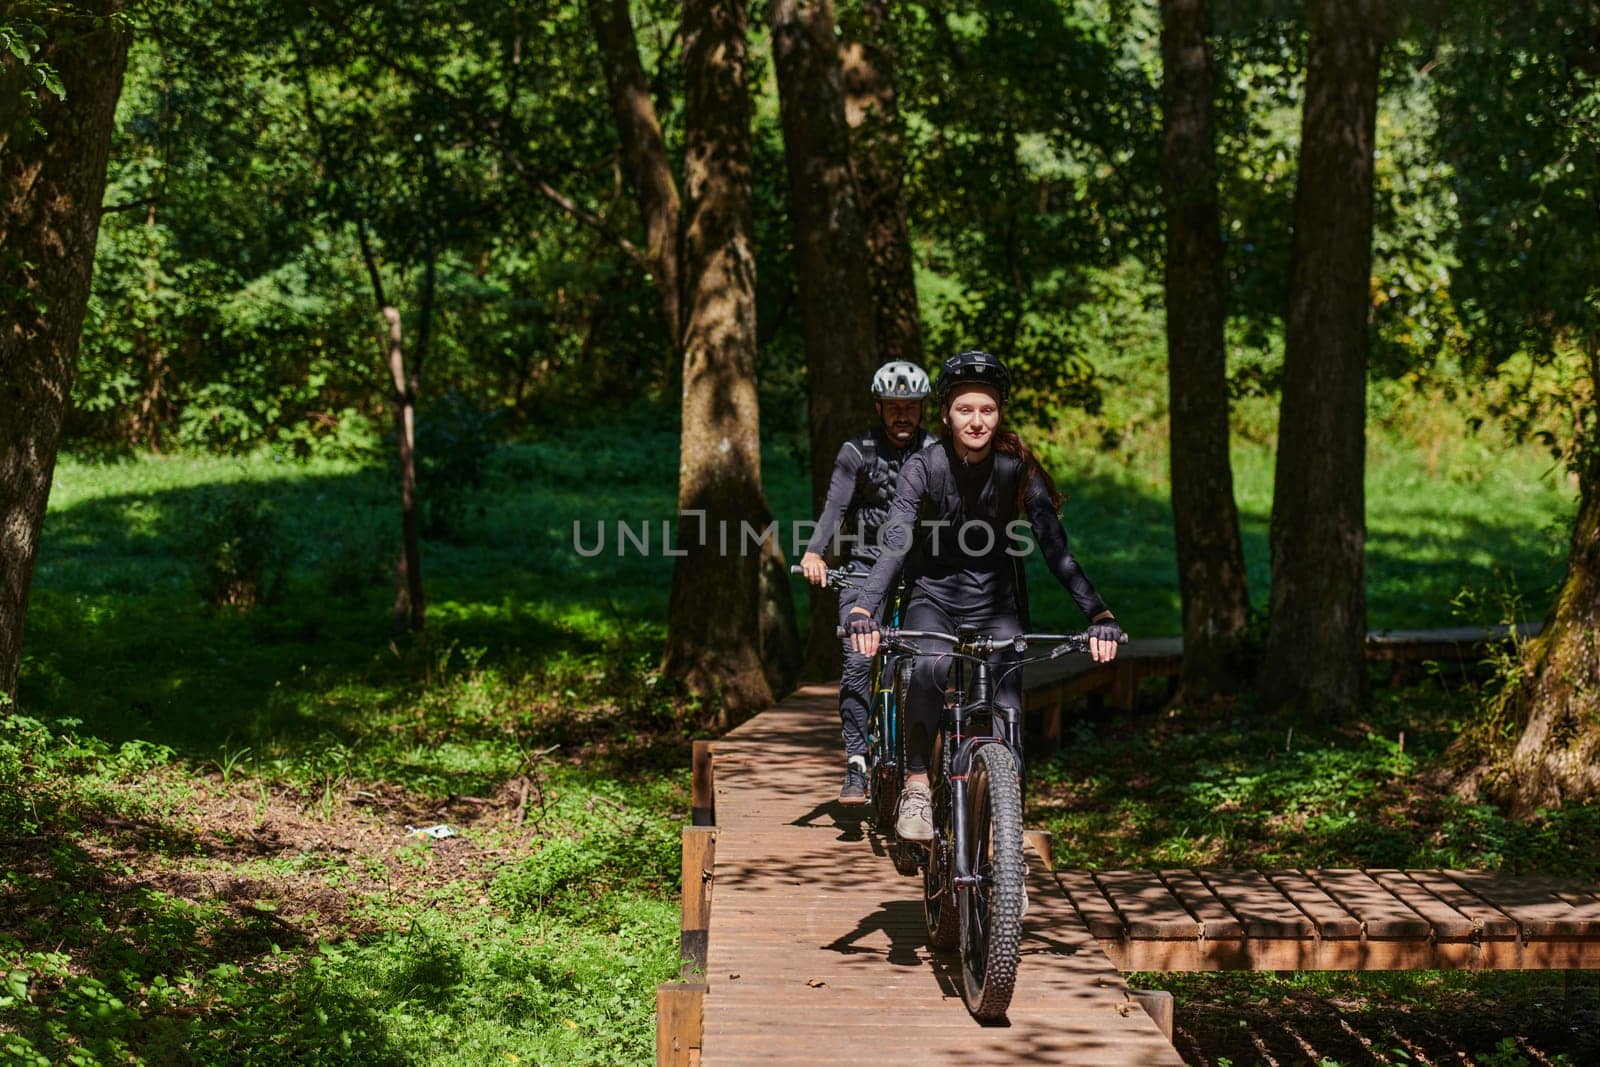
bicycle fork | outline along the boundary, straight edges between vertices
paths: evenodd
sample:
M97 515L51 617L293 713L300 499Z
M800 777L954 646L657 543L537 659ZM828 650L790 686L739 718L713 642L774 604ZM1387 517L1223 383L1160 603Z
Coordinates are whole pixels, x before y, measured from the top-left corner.
M991 708L997 737L963 737L964 717L958 706L955 710L952 737L956 744L956 750L951 762L950 776L953 849L951 883L958 891L983 884L983 877L969 868L967 810L968 776L976 749L987 744L1003 744L1011 750L1018 762L1019 780L1023 773L1019 742L1020 730L1019 713L1013 708Z

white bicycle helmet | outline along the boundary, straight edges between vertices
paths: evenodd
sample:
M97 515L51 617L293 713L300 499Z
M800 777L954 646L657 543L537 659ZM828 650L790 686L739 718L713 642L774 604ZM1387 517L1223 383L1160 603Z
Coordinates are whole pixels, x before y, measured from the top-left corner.
M872 383L872 395L878 399L913 400L926 398L932 392L930 380L924 370L915 364L905 361L892 361L883 365L875 372Z

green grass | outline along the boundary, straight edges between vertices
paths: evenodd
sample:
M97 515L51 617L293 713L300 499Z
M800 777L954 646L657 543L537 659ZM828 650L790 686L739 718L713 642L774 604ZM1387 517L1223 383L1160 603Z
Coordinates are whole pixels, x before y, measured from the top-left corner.
M688 743L711 715L657 676L671 560L614 551L584 559L572 550L573 522L669 520L675 511L676 433L665 418L632 411L612 424L499 448L453 539L425 543L429 634L399 641L389 637L395 487L386 469L347 462L162 456L106 465L67 458L59 466L34 586L17 716L0 732L0 811L12 836L0 894L0 1058L25 1062L648 1062L655 983L676 971L677 826L686 818ZM1304 736L1286 749L1281 729L1242 708L1223 720L1176 719L1130 736L1090 724L1069 757L1042 770L1037 816L1053 824L1068 862L1454 862L1569 869L1597 828L1583 811L1514 826L1491 810L1395 795L1471 709L1471 696L1442 688L1389 697L1355 733ZM1402 426L1375 433L1368 479L1370 615L1375 626L1450 625L1461 589L1487 590L1475 605L1492 622L1504 590L1539 610L1561 562L1571 494L1534 452L1454 441L1432 458ZM1070 495L1065 521L1090 574L1136 635L1177 631L1169 517L1159 457L1135 434L1116 453L1072 451L1066 425L1034 433ZM245 614L211 611L201 599L196 566L208 521L229 498L261 505L277 525L287 571L279 598ZM1262 603L1271 461L1265 447L1242 439L1235 456L1254 596ZM781 439L766 452L768 501L781 520L809 517L803 456ZM1072 625L1075 611L1040 573L1034 599L1041 625ZM430 844L404 838L406 822L456 824L459 838Z

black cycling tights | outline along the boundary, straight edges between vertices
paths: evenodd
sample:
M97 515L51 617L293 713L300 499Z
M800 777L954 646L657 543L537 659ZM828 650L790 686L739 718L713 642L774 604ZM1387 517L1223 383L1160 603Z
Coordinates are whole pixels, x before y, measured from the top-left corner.
M942 712L944 687L952 663L948 656L920 656L914 662L906 709L907 770L911 773L927 772L932 742ZM954 634L959 623L976 626L981 634L1010 638L1023 631L1018 617L1012 613L980 615L966 612L956 617L926 597L914 596L903 613L901 626L906 629L936 631ZM1008 649L991 657L991 661L1002 666L992 674L998 681L994 695L995 703L1021 707L1021 669L1005 670L1006 666L1018 662L1021 654Z

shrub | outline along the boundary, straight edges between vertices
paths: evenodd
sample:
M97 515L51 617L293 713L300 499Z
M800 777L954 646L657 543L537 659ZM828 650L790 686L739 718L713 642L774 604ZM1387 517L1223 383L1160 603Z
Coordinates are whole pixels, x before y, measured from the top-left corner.
M502 435L503 412L480 409L459 393L449 392L432 405L420 408L415 437L419 488L423 512L423 531L426 536L446 539L460 535L469 495L484 484L488 463Z
M232 495L213 499L204 506L193 533L201 594L212 608L242 613L276 598L282 587L288 563L281 524L267 501Z

